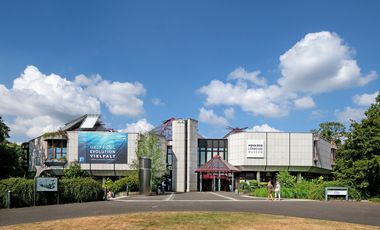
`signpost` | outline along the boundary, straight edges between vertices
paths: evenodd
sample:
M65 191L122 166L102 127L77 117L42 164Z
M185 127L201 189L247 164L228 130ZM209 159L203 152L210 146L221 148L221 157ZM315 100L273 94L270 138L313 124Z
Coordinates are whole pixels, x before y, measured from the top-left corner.
M57 204L59 204L59 199L58 182L58 178L54 177L37 177L35 178L34 195L34 207L36 203L36 192L57 192Z
M348 188L346 187L326 187L325 190L325 200L328 200L328 196L345 196L345 199L348 200Z

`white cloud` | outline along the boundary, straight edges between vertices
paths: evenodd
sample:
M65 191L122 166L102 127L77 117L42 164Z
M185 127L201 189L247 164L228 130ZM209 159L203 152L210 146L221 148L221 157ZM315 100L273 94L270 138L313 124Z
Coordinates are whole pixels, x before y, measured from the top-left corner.
M378 90L377 92L376 92L372 94L365 94L367 93L360 95L355 95L353 98L353 102L358 105L361 106L369 106L376 101L376 97L379 92Z
M280 117L288 114L288 103L284 100L287 96L283 94L282 90L277 86L273 85L265 88L257 88L259 89L249 88L246 83L238 82L237 84L225 83L218 80L212 80L209 85L203 86L199 91L207 96L206 103L207 106L214 106L218 105L233 106L235 105L240 106L243 111L249 112L255 115L262 115L268 117Z
M77 85L83 86L83 89L87 94L98 98L101 102L105 104L111 113L117 115L124 115L132 117L136 117L142 115L144 112L143 105L143 101L139 97L145 95L145 88L141 83L137 82L132 83L126 82L111 82L104 80L98 75L94 78L88 78L83 75L77 76L75 81Z
M262 132L281 132L281 131L268 125L269 124L263 124L261 125L257 125L252 128L253 129L251 129L247 131Z
M235 113L235 112L234 108L228 108L224 110L224 114L227 119L232 119L234 117Z
M311 112L311 114L310 119L314 120L319 119L326 117L326 114L329 112L325 110L315 110Z
M311 97L307 96L308 97L305 97L294 100L295 107L298 109L306 109L315 107L315 103L313 99Z
M226 118L219 116L216 115L212 109L210 110L208 110L202 107L200 110L199 116L198 117L199 121L203 122L217 126L227 126L228 124L228 122Z
M259 86L266 86L266 79L262 77L259 77L260 73L261 73L260 71L248 72L247 72L244 68L240 67L236 69L228 75L228 79L239 80L246 80L251 82Z
M7 117L7 123L11 129L10 135L34 137L41 135L45 132L55 130L66 122L78 116L85 114L96 113L100 113L101 102L105 103L112 113L126 115L137 115L143 112L142 106L143 102L136 97L142 95L145 91L144 87L139 83L131 83L109 82L101 79L99 75L88 78L83 75L77 76L75 81L70 81L56 74L44 75L36 66L27 66L22 74L14 80L12 88L9 89L0 84L0 113Z
M157 106L161 106L166 105L158 98L153 98L152 101L153 104Z
M277 82L287 91L297 92L317 93L326 92L353 86L363 86L377 78L377 73L373 71L366 76L362 75L355 59L353 59L354 53L337 34L329 32L323 31L316 33L309 33L300 41L280 57L280 67L282 76Z
M346 124L350 123L350 120L353 120L358 122L365 117L365 113L366 109L362 108L356 108L346 107L343 111L337 110L336 109L334 113L337 118L339 122Z
M149 131L153 129L155 127L151 124L144 118L139 120L135 123L128 123L126 124L126 128L122 130L118 130L121 132L136 133L144 133Z
M316 106L314 100L310 95L341 89L349 87L362 86L374 80L378 77L376 72L372 71L365 77L361 72L354 57L354 53L337 34L323 31L308 34L280 57L280 65L281 75L276 84L267 85L265 78L259 77L260 71L248 73L244 68L239 67L229 74L228 80L236 80L236 82L223 82L219 80L213 80L207 85L200 88L200 93L205 94L206 98L204 105L209 107L216 106L239 106L243 111L266 117L282 117L288 115L293 105L297 109L301 109L312 108Z

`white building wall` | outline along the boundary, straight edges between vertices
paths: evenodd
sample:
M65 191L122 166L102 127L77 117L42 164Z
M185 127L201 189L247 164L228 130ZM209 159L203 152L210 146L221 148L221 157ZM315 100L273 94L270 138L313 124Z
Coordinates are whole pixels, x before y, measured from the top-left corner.
M198 124L196 120L189 119L187 120L188 124L188 171L187 192L194 191L198 190L197 189L197 173L195 173L196 168L197 170L198 154L198 136L197 134Z
M323 139L318 140L318 144L320 152L320 158L318 162L317 161L317 166L320 167L327 169L332 170L332 166L331 164L333 160L332 158L331 151L331 144L327 141Z
M288 165L289 163L290 142L289 133L267 133L267 165L276 166L281 166Z
M179 192L185 192L185 182L186 184L185 177L185 163L185 136L186 128L185 130L186 121L182 119L177 119L172 122L172 140L173 160L173 169L172 180L173 190Z
M291 145L290 150L291 148L290 159L290 166L313 166L313 134L311 133L291 133L290 136L291 136L291 140L290 141Z

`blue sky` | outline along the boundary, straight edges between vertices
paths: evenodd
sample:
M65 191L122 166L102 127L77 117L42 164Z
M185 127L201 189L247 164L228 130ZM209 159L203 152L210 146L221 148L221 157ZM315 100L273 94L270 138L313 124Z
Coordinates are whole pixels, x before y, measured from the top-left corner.
M146 130L171 117L194 118L198 120L200 133L208 137L222 137L227 131L225 126L244 127L255 130L306 131L317 127L320 122L337 121L349 124L348 119L359 120L374 98L379 89L380 31L380 1L126 1L0 1L0 114L11 129L11 140L24 141L58 127L69 120L85 113L102 113L103 119L109 127L119 130Z

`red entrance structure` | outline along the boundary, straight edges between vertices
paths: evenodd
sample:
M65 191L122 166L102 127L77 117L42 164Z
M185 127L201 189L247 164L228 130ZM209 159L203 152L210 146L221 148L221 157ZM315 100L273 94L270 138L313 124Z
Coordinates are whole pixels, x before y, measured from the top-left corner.
M208 190L217 191L221 191L221 183L223 183L224 190L234 191L235 185L235 179L234 175L236 172L240 172L240 170L221 158L219 155L214 155L213 158L199 168L194 171L200 173L200 181L199 179L200 191L204 190L203 189L203 181L211 181L211 188L205 189ZM215 185L217 180L217 186Z

